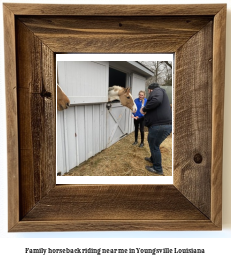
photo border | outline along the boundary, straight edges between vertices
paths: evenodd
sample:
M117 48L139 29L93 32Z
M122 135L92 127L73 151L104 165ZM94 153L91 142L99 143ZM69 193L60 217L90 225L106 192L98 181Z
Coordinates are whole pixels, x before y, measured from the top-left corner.
M222 157L223 139L225 54L226 4L190 5L123 5L57 5L25 4L3 4L4 16L5 65L6 85L8 181L8 230L12 232L35 231L100 231L115 230L222 230ZM119 37L131 37L123 31L110 35L113 44L100 40L99 36L105 37L103 33L92 34L92 30L83 30L85 34L78 37L76 43L71 37L76 37L77 31L68 32L62 23L56 24L56 29L63 30L63 38L58 39L49 34L51 20L56 17L68 20L74 17L80 18L83 24L91 19L112 19L115 23L126 18L134 23L134 18L140 17L150 23L150 18L163 20L163 25L176 21L172 27L173 31L167 34L165 30L157 36L146 34L151 44L145 45L145 39L133 47L132 52L139 53L147 47L146 52L176 52L176 76L175 93L179 91L184 94L189 93L185 84L206 76L210 87L201 89L203 95L209 93L208 103L202 111L203 118L209 119L205 126L205 130L195 129L200 141L208 131L209 143L186 155L185 164L180 163L174 152L174 185L55 185L55 174L53 170L55 150L55 104L51 97L55 92L55 53L68 52L79 52L82 47L83 52L105 52L104 45L108 47L107 52L128 52L130 46L118 46ZM184 19L189 30L182 30L191 34L186 41L183 34L172 43L164 42L155 48L151 45L166 36L170 39L174 30L179 30L178 21ZM206 63L207 73L196 75L198 69L185 64L184 55L190 53L197 62L209 58ZM181 122L195 120L195 116L191 118L193 111L189 109L189 104L181 101L181 110L175 109L175 120L181 112ZM192 138L184 134L178 135L175 127L175 152L179 138L186 144L193 144ZM191 28L191 19L195 19L205 25L199 29ZM190 72L188 80L183 84L180 76L183 69ZM193 99L198 96L193 84L190 95ZM193 51L194 41L198 44L198 39L202 40L197 51ZM33 21L41 18L45 24L37 24ZM36 83L39 79L43 82L38 85L29 84L32 80ZM176 93L175 98L178 106L180 94ZM43 132L41 143L36 139ZM151 29L146 26L143 31L149 33ZM35 104L38 106L34 117L33 111ZM42 162L36 165L37 156ZM28 44L33 43L34 52ZM140 25L137 18L136 29ZM123 28L123 22L117 24ZM135 30L130 23L131 31ZM209 17L209 22L204 24Z
M173 184L173 154L171 151L172 165L172 172L171 176L160 175L158 176L143 176L145 175L137 176L119 176L108 176L101 174L98 176L94 176L90 174L86 176L77 175L77 176L68 175L69 170L64 175L56 175L56 184L119 184ZM56 57L56 74L57 72L57 63L61 61L64 62L70 62L103 61L137 61L166 61L170 62L174 65L174 54L147 54L149 55L141 54L57 54ZM172 149L173 145L174 135L172 135ZM172 80L173 78L173 73L174 67L172 70ZM57 124L56 122L56 134L57 132ZM172 85L172 92L174 90ZM171 104L174 103L172 99ZM57 146L56 148L57 152L58 150ZM56 156L56 162L57 160L57 154ZM58 171L56 168L56 174ZM55 112L58 113L58 111ZM57 113L56 116L57 119Z

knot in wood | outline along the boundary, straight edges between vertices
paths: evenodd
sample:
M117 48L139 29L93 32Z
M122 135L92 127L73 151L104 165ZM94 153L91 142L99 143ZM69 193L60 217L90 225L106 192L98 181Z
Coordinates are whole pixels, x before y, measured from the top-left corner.
M44 90L40 93L41 97L51 99L52 97L52 96L51 92L46 92L48 91Z
M195 153L194 159L195 163L200 164L202 161L202 155L198 153L196 155Z

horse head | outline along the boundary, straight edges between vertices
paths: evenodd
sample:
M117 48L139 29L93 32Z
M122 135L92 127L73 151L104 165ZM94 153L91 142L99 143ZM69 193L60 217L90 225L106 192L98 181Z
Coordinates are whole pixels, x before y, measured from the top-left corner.
M137 111L137 107L130 92L130 88L124 88L120 87L122 88L118 91L118 95L120 99L120 101L122 105L127 107L128 108L134 113Z
M70 105L70 101L69 99L63 91L59 85L57 85L57 110L61 111L68 108Z

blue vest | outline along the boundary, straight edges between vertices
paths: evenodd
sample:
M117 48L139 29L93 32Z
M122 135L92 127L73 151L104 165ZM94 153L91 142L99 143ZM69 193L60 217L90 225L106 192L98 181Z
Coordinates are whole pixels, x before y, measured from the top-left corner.
M134 101L137 107L137 109L136 113L134 113L132 114L136 117L137 116L140 118L144 116L145 115L141 114L140 110L142 106L142 100L141 100L138 98L137 97ZM143 106L145 106L147 101L146 97L145 99L144 97L144 102Z

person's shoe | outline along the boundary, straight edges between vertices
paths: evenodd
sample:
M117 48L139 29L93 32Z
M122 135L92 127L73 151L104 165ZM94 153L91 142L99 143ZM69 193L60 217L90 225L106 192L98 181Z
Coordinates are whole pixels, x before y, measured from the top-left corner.
M153 163L151 159L149 157L145 157L144 159L149 162Z
M135 145L139 143L136 141L131 145Z
M150 166L146 166L145 168L149 171L151 172L159 175L163 175L163 172L159 172L154 169L154 168Z
M144 143L140 143L139 147L144 147Z

